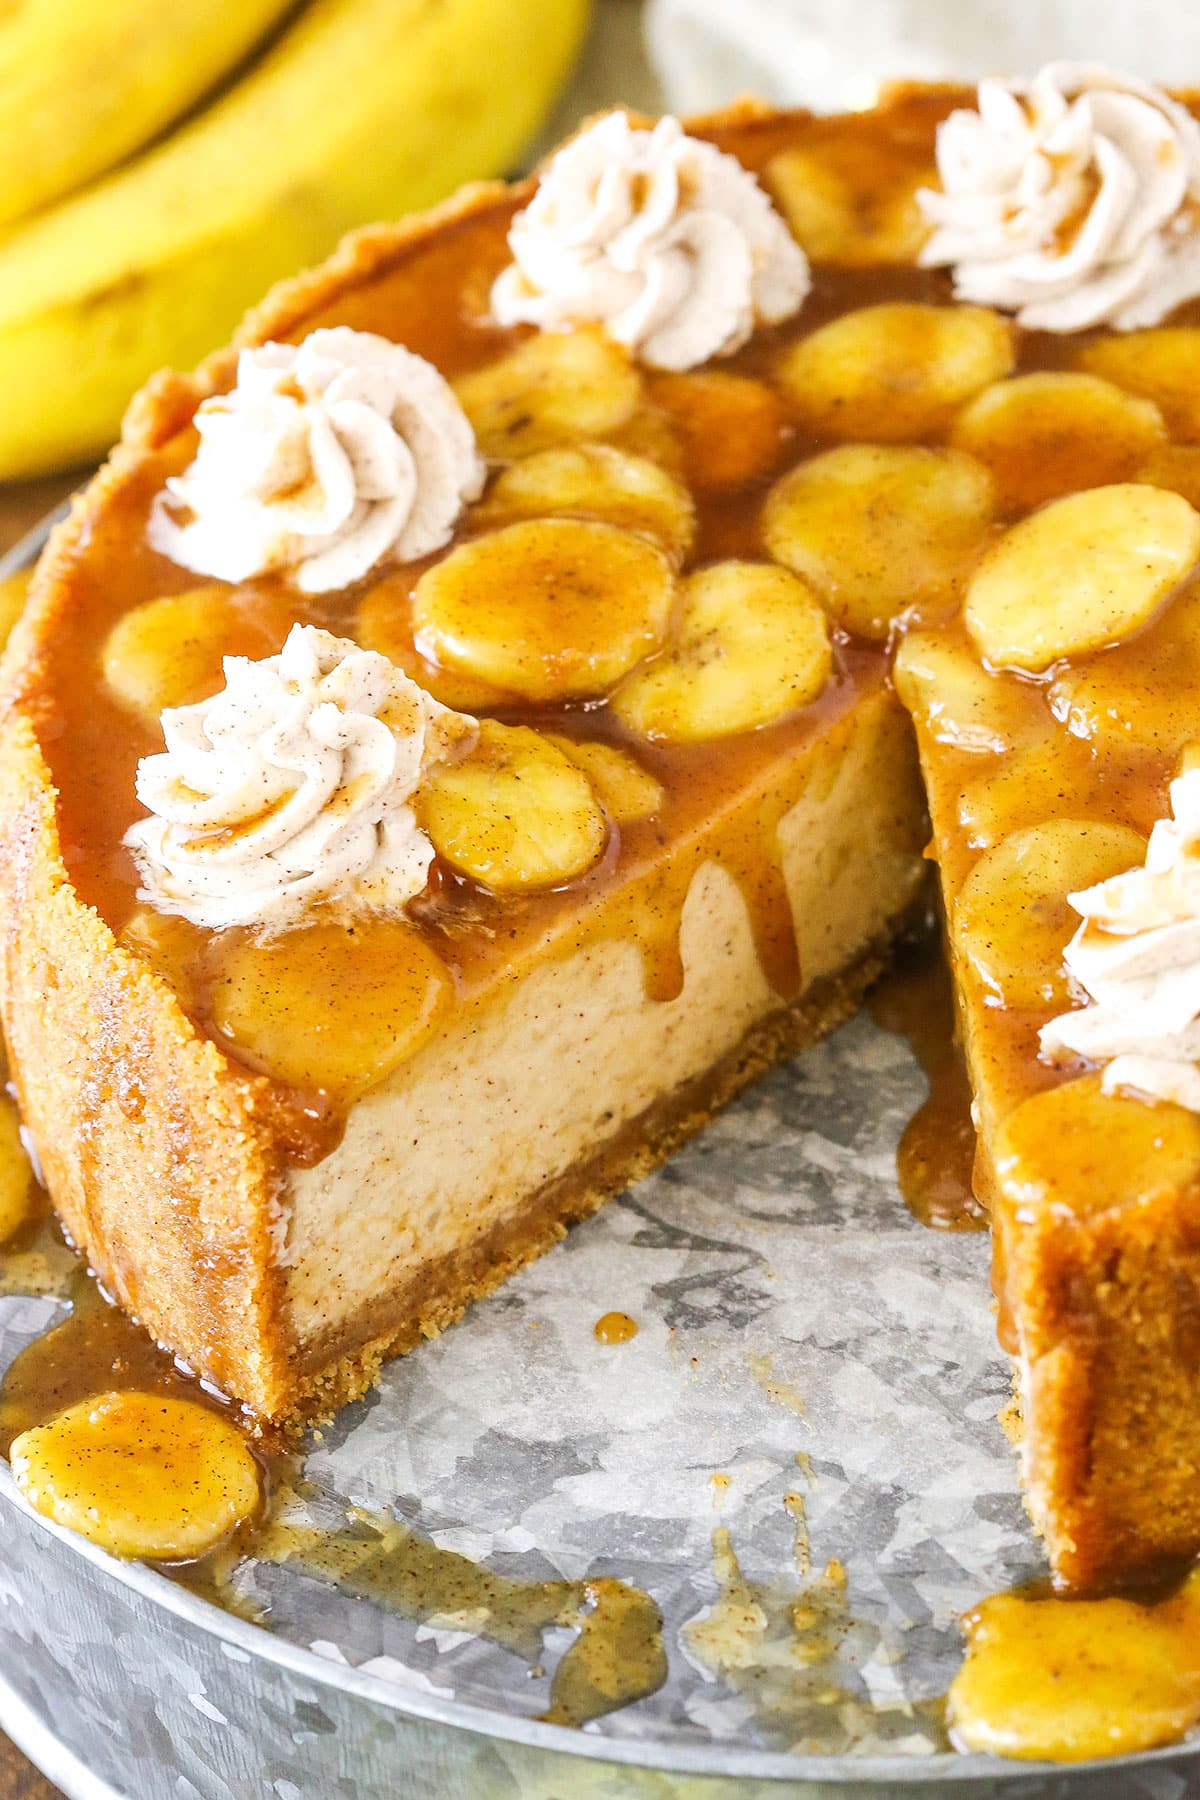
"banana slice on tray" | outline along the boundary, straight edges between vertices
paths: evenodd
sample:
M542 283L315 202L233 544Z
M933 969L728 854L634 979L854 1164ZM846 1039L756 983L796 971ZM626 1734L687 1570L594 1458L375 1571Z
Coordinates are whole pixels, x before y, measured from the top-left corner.
M1166 441L1166 428L1159 407L1093 375L1069 372L1037 372L995 383L976 396L955 420L949 442L977 458L990 469L1004 510L1027 510L1070 492L1132 480L1157 447Z
M83 1401L47 1423L21 1433L12 1444L10 1460L15 1483L33 1509L120 1557L175 1561L192 1560L217 1547L258 1510L261 1494L259 1466L235 1426L210 1408L160 1393L118 1390Z
M162 710L207 698L223 687L223 657L234 654L258 659L279 651L292 619L280 601L258 596L238 596L233 590L214 584L143 602L126 613L111 630L101 649L102 673L110 695L126 710L156 726Z
M591 783L577 761L551 740L532 729L483 720L475 748L460 762L435 770L419 796L417 814L442 859L494 892L523 892L560 886L585 873L602 856L609 833L605 814Z
M581 328L566 332L545 332L527 339L501 359L457 379L453 386L474 430L481 452L492 460L507 461L564 444L606 437L629 424L643 397L641 380L625 351L598 330Z
M921 439L940 434L969 398L1009 374L1015 362L1011 326L996 313L976 306L945 307L912 303L886 303L847 313L785 350L776 367L776 379L799 425L821 437L882 442Z
M737 488L770 472L781 461L791 435L788 411L780 396L763 382L723 370L653 375L648 384L651 398L672 422L682 453L684 475L691 486L702 491L719 491Z
M640 535L608 524L567 519L541 519L513 524L459 546L422 576L412 594L416 650L436 665L469 675L535 702L601 695L663 642L677 592L672 562L663 550Z
M684 743L715 739L763 727L814 701L823 691L833 667L828 620L810 589L789 571L766 564L730 560L698 571L685 581L678 629L668 650L633 673L613 694L612 708L629 728L645 738Z
M990 551L970 582L964 612L968 632L983 657L993 666L1041 672L1060 659L1084 655L1121 642L1150 621L1170 592L1200 560L1200 514L1176 493L1140 484L1128 483L1084 491L1053 502L1009 530Z
M251 1067L296 1088L350 1095L368 1088L416 1052L441 1019L453 996L449 970L411 925L397 918L360 916L352 924L318 923L266 940L228 932L214 939L208 966L208 1009L218 1040Z
M551 517L581 517L604 521L656 539L678 562L683 560L692 544L696 525L694 505L686 488L657 463L602 444L585 444L546 450L522 459L501 472L472 514L472 524L495 526L517 521Z
M854 634L873 639L885 639L897 614L912 603L950 595L982 549L993 513L993 482L981 464L961 452L910 446L845 445L810 459L785 475L768 496L762 520L764 541L772 556L811 583L835 622Z
M1053 820L1015 831L981 856L961 889L954 909L953 936L956 949L971 965L983 985L1007 1008L1040 1008L1070 1004L1070 990L1062 955L1079 922L1066 897L1144 862L1146 839L1127 826L1069 818Z

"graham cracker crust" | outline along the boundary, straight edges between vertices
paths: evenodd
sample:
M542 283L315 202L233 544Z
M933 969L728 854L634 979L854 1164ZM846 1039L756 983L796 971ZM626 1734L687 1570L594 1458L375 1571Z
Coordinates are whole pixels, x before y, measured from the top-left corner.
M291 1431L325 1420L376 1384L385 1361L441 1334L474 1302L490 1295L514 1273L563 1239L569 1226L595 1213L606 1201L652 1171L705 1126L724 1105L758 1077L853 1017L866 991L891 961L892 933L838 974L817 983L796 1001L773 1012L753 1026L736 1047L709 1070L640 1114L588 1161L541 1188L518 1212L481 1238L424 1269L406 1288L375 1303L338 1331L312 1340L303 1347L297 1402L282 1424Z

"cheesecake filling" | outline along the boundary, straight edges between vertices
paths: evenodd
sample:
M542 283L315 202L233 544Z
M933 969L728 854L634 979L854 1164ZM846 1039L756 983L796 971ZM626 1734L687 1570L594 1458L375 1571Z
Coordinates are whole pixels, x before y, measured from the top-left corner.
M124 839L140 870L142 902L210 930L250 925L273 933L303 923L317 905L339 902L355 909L396 912L425 888L435 849L415 817L410 801L428 772L474 740L476 721L442 706L385 657L311 626L296 625L279 655L257 661L240 657L225 658L226 687L210 700L163 712L166 752L141 759L136 792L151 816L132 825Z
M1154 86L1099 66L1052 62L1026 84L984 80L978 88L978 110L957 109L938 129L937 156L942 192L924 191L919 198L933 231L920 256L924 266L951 266L958 298L1011 311L1023 327L1065 334L1105 324L1122 331L1156 324L1183 301L1200 293L1200 126L1186 109Z
M651 130L634 128L624 112L614 112L583 132L552 159L529 206L515 218L508 239L514 260L492 286L492 310L501 324L531 324L547 330L597 323L643 362L663 369L684 370L741 348L759 323L777 323L797 312L811 288L807 259L756 179L735 158L685 134L678 120L667 116Z
M449 385L431 363L383 337L342 327L314 331L298 346L270 343L240 352L235 389L204 401L194 417L201 444L185 473L170 480L150 519L151 545L187 569L234 583L277 570L289 570L302 592L339 590L364 577L385 555L412 561L446 544L466 503L478 497L486 475L470 425Z
M1041 1031L1042 1052L1055 1061L1076 1055L1105 1065L1101 1082L1106 1093L1128 1091L1200 1112L1200 768L1191 768L1170 785L1172 818L1160 820L1150 833L1145 864L1068 897L1083 921L1064 956L1068 970L1091 1004L1051 1020Z

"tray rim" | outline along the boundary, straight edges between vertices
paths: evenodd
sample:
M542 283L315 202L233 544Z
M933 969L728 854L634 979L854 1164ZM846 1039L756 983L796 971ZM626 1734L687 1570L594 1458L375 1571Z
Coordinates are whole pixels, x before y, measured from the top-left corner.
M119 1559L32 1509L17 1489L8 1462L0 1459L0 1499L18 1507L42 1529L153 1606L164 1608L185 1623L253 1657L260 1657L290 1672L424 1722L522 1746L660 1773L882 1788L900 1781L919 1784L1025 1781L1039 1777L1073 1779L1200 1757L1200 1737L1127 1756L1070 1763L1012 1759L954 1752L925 1756L809 1756L720 1744L668 1744L652 1738L620 1739L503 1712L467 1701L427 1695L323 1657L206 1602L149 1565ZM69 515L73 502L70 497L38 521L0 560L0 580L33 567L56 525ZM6 1716L9 1699L23 1706L0 1676L0 1717ZM95 1800L107 1800L111 1790L96 1789ZM81 1800L92 1800L91 1793L81 1789Z

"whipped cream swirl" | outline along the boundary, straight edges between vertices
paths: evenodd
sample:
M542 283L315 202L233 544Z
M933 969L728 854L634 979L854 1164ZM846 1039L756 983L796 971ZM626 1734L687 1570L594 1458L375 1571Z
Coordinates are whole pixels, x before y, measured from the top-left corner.
M1066 952L1066 967L1093 1004L1054 1019L1041 1030L1042 1052L1055 1061L1074 1055L1106 1064L1101 1083L1106 1092L1129 1090L1200 1112L1200 766L1179 776L1169 788L1173 817L1156 823L1149 838L1145 865L1068 897L1084 920Z
M492 311L501 324L529 323L548 330L595 322L648 365L672 370L687 369L740 348L759 322L777 322L797 312L811 287L807 259L758 182L735 158L685 134L677 118L663 117L653 130L635 129L623 112L601 118L557 153L543 174L534 198L513 224L508 239L515 260L492 286Z
M140 900L211 930L242 924L276 932L304 922L313 907L337 901L352 909L398 910L425 887L434 850L408 804L429 769L473 741L476 721L441 706L385 657L314 627L294 625L280 654L259 661L233 656L225 660L226 687L212 699L163 713L166 752L142 759L137 772L137 794L152 816L134 824L125 835L142 877Z
M938 130L937 158L944 191L921 193L923 208L934 229L920 257L925 266L952 265L957 296L1013 312L1026 328L1064 333L1106 324L1123 331L1156 324L1181 302L1200 293L1200 126L1184 107L1150 84L1095 65L1051 63L1026 85L984 80L978 89L978 111L956 110Z
M386 553L410 561L445 545L465 503L479 496L485 473L469 423L448 384L429 362L382 337L341 327L315 331L298 346L270 343L240 352L236 388L202 403L195 416L200 443L194 462L167 486L150 518L151 545L184 567L234 583L274 570L291 570L301 591L318 592L342 588L363 577Z

